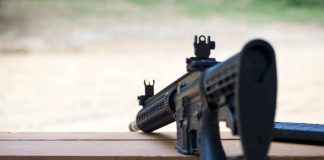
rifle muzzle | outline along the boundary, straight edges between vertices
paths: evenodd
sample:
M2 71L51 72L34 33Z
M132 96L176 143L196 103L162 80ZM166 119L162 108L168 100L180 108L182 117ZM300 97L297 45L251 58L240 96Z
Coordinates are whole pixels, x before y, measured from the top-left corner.
M129 125L129 131L134 132L140 131L139 130L139 129L136 123L136 121L132 121Z

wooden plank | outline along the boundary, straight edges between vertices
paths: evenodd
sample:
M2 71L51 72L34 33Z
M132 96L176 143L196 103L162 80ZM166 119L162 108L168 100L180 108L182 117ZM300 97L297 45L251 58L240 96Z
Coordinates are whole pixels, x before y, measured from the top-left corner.
M190 159L188 160L199 159L195 156L188 156L178 153L174 147L176 142L175 139L175 133L160 133L152 134L130 133L13 133L0 133L0 160L4 159L25 160L34 160L45 159L52 160L61 159L65 160L70 159L92 160L97 159L101 160L122 159L181 159ZM324 159L324 146L283 143L273 142L269 154L271 159ZM241 146L238 139L224 139L222 141L225 151L229 157L233 157L242 154Z
M129 132L119 132L109 133L87 132L56 132L58 133L52 132L48 133L34 132L26 132L18 133L12 132L9 132L5 133L0 133L0 141L11 140L44 140L48 141L59 140L67 140L65 141L71 140L88 140L90 141L95 140L93 141L102 140L131 140L135 141L140 140L173 140L175 139L175 135L171 132L167 132L162 134L158 133L153 133L147 134L139 132L137 133L129 134Z
M95 140L134 140L132 141L141 140L176 140L176 136L174 132L153 133L133 132L135 133L125 132L111 132L107 133L103 132L0 132L0 141L13 140L69 140L90 140L88 141ZM223 139L229 140L240 139L236 136L234 136L229 132L222 132L221 137Z

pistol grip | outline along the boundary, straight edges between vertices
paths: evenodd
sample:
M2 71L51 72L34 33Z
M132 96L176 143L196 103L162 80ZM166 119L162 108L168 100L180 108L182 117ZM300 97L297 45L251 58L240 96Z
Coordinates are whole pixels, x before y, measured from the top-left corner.
M201 128L198 132L198 145L201 159L204 160L213 160L217 159L221 160L226 159L226 156L221 143L219 127L218 115L218 111L212 111L208 108L206 107L203 112L204 117L201 121Z

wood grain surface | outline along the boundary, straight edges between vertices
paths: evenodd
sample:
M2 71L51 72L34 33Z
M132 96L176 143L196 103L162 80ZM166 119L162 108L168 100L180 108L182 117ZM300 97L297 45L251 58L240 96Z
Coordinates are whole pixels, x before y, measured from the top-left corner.
M0 159L29 160L38 160L42 159L51 160L61 159L65 160L69 159L93 160L130 159L191 159L199 159L195 156L188 156L178 153L175 148L176 139L176 135L172 132L154 133L150 134L121 132L107 133L75 132L67 133L45 133L23 133L1 132L0 135ZM270 159L324 159L324 146L273 142L269 154ZM222 142L226 152L229 157L234 157L242 154L240 143L238 137L234 137L229 133L222 133Z

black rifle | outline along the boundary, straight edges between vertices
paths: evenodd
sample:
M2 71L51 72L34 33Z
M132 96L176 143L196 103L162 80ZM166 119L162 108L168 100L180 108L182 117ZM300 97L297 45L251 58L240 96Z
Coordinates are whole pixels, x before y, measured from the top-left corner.
M207 38L203 35L195 38L194 45L196 57L187 58L187 73L168 86L158 93L154 95L154 84L146 84L144 80L145 90L145 95L138 96L139 104L144 107L137 113L136 120L129 125L130 131L136 131L141 130L145 132L151 132L172 122L176 121L177 127L177 138L176 149L183 154L191 154L200 155L201 159L208 160L227 159L221 143L219 128L219 121L225 121L227 125L231 130L233 135L239 135L241 140L244 156L245 159L261 160L266 159L270 143L271 143L276 105L277 83L275 54L273 49L270 44L263 40L253 40L247 43L240 52L227 60L223 62L218 62L213 58L209 58L210 50L215 48L215 42L211 41L209 35Z

